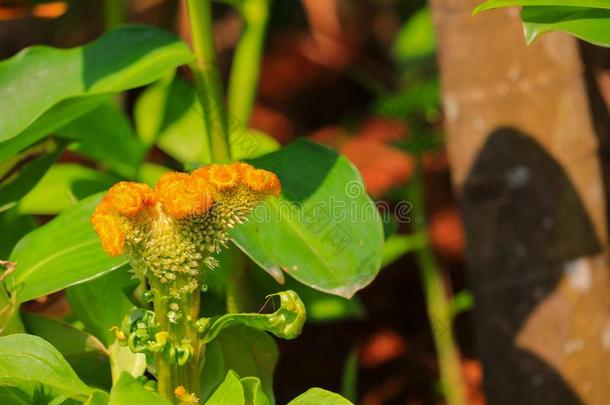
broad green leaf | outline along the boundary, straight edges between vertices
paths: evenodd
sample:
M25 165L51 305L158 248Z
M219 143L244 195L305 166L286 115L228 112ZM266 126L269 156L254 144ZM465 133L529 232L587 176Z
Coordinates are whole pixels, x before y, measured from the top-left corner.
M245 404L250 405L271 405L269 400L262 390L262 386L259 378L253 377L245 377L240 380L244 392Z
M146 152L146 148L137 137L127 117L115 103L105 103L56 131L61 136L77 141L70 149L80 154L95 160L103 166L108 168L126 178L132 179L136 177L139 168Z
M61 321L33 314L24 313L22 316L24 324L28 333L41 337L54 346L64 357L80 378L87 384L107 389L111 387L111 380L109 354L103 344L96 338Z
M123 319L134 306L127 295L136 287L127 266L123 267L93 280L70 287L66 290L66 295L71 308L76 317L84 323L86 329L99 339L108 347L115 341L115 335L110 329L114 326L120 326Z
M76 284L93 279L119 267L127 261L124 257L110 257L104 252L97 236L90 225L89 220L95 206L103 196L99 194L87 198L61 214L50 222L28 234L17 243L10 257L17 265L15 272L7 277L6 284L9 291L17 297L17 302L22 302L63 289Z
M119 92L153 82L178 66L192 61L193 57L186 45L171 33L152 27L127 25L111 30L97 40L86 45L70 49L60 49L43 46L34 46L23 51L11 58L0 63L0 110L4 116L0 123L0 141L8 141L20 135L26 135L27 143L33 143L53 130L75 118L99 104L103 99L95 96ZM1 142L0 147L0 160L6 158L5 154L15 147ZM29 133L23 133L40 119L46 124ZM83 98L96 97L83 103Z
M0 336L8 335L16 333L25 333L25 329L21 320L19 309L19 305L16 301L14 296L10 296L3 286L5 285L0 285Z
M555 31L565 32L590 43L601 46L610 47L610 30L607 29L610 25L610 9L579 8L573 7L525 7L521 13L523 24L525 31L526 41L530 43L540 36L548 32Z
M211 161L209 149L205 135L206 129L203 123L203 114L194 87L179 77L165 79L147 88L137 101L135 108L135 119L137 131L144 142L148 144L156 143L158 147L174 158L188 167L195 164L209 163ZM228 118L230 122L230 145L234 160L240 160L257 157L271 152L279 148L277 141L263 132L251 129L244 129L243 124L239 122L229 114Z
M198 322L201 327L200 332L202 335L202 343L208 343L217 337L222 330L237 325L244 325L256 329L269 332L279 337L286 339L294 339L300 334L306 318L305 308L301 300L295 292L290 290L270 295L266 298L272 299L277 295L280 299L280 306L277 310L270 314L248 313L227 314L212 318L202 318Z
M585 7L606 9L610 9L610 0L489 0L476 7L473 13L475 14L487 10L499 8L517 6L557 6L580 7Z
M63 151L63 146L52 140L48 140L14 157L7 162L2 164L2 171L5 172L0 178L0 212L13 207L19 199L28 193L41 179Z
M126 347L118 345L115 341L115 336L111 328L120 325L123 319L135 305L127 297L136 286L128 271L128 265L90 281L70 287L66 291L67 298L73 312L84 324L86 329L99 338L109 348L113 382L117 380L124 370L136 377L142 375L146 369L146 359L144 353L133 353Z
M118 381L113 387L111 391L109 405L134 405L138 404L155 405L171 405L171 403L160 396L156 393L147 389L138 381L134 377L127 373L123 373L120 377Z
M49 343L39 337L25 334L15 334L0 338L0 385L15 387L27 392L34 391L33 385L39 384L48 392L55 397L74 398L85 400L90 396L92 390L80 380L61 354Z
M73 163L58 163L51 167L34 188L22 198L18 205L18 211L25 214L52 215L57 214L73 206L80 200L91 195L108 189L120 179L114 176Z
M227 374L225 379L219 387L215 391L211 397L205 402L205 405L225 405L229 404L240 405L245 403L244 391L238 375L233 371L229 371Z
M344 157L325 147L305 141L298 141L278 151L252 161L254 165L277 173L282 183L282 196L278 199L269 199L251 214L249 222L234 229L232 233L233 242L260 266L276 278L283 270L302 283L319 290L349 298L357 291L370 283L379 271L383 244L383 231L382 222L375 205L365 192L361 177L352 164Z
M205 402L223 381L228 371L232 370L244 377L256 377L260 379L262 390L271 403L274 404L273 387L273 374L278 357L278 350L274 340L270 336L263 332L243 326L236 326L231 328L223 330L218 337L206 346L206 357L201 376L201 403Z
M290 401L287 405L317 405L321 404L328 405L352 405L351 402L340 395L320 388L312 388Z

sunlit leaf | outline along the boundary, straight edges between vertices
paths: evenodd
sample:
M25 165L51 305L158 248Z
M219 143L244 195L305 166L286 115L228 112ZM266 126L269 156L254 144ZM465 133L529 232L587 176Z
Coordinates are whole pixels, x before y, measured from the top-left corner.
M312 388L290 401L287 405L313 405L317 404L334 405L352 405L351 402L340 395L320 388Z
M244 404L245 400L243 388L238 375L233 371L229 371L226 376L225 380L220 385L214 392L210 398L205 403L205 405L215 405L238 404Z
M90 216L102 196L98 194L87 198L61 214L50 222L28 234L19 241L11 253L10 260L18 263L15 272L7 277L6 284L10 292L16 295L18 302L23 302L100 276L126 263L125 257L109 257L103 250L98 238L89 223Z
M0 161L17 150L32 143L75 118L90 110L106 99L107 94L141 86L154 81L178 66L190 62L193 58L187 46L173 34L150 26L132 26L126 25L108 32L97 40L81 47L62 49L39 46L28 48L11 58L0 63L0 111L4 112L0 124Z
M45 398L73 398L86 400L93 390L82 382L57 349L41 338L36 336L23 334L14 334L0 338L0 385L15 387L27 393L32 394L43 389Z
M248 223L235 228L232 233L233 241L260 266L276 278L281 279L281 269L299 281L313 288L348 298L373 280L380 268L383 239L382 221L375 205L365 192L360 175L347 159L324 147L305 141L298 141L278 151L252 161L254 165L277 173L282 183L282 196L278 199L270 199L253 212Z
M131 375L127 373L123 373L118 381L112 388L108 405L133 405L137 404L156 405L171 405L170 402L164 399L156 393L147 389Z

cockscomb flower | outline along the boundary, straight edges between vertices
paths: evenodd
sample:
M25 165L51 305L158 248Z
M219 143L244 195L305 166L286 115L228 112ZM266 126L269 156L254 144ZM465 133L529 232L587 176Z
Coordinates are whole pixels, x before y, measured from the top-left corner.
M155 278L163 284L171 283L173 294L191 292L199 286L202 267L213 268L216 264L213 254L217 253L227 244L229 228L246 220L248 214L267 196L278 196L281 189L279 180L275 174L265 170L257 169L246 163L234 163L223 165L215 164L198 169L189 174L173 172L163 175L153 190L143 183L123 182L115 184L97 206L91 218L93 228L100 238L104 250L113 257L126 252L134 270L140 274ZM178 278L181 282L175 283Z

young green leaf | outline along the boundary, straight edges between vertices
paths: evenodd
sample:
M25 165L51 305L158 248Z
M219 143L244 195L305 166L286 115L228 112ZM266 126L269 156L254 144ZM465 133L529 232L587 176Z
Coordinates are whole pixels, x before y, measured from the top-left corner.
M3 385L15 387L25 392L31 393L43 388L47 397L72 398L86 400L91 394L92 390L84 383L79 378L57 349L40 337L23 334L14 334L0 338L0 380Z
M86 45L70 49L60 49L43 46L34 46L23 51L11 58L0 63L0 109L4 114L0 124L0 160L4 159L13 152L30 144L100 104L110 94L151 83L177 67L192 60L192 55L185 44L173 34L153 27L126 25L110 31L97 40Z
M297 294L293 291L289 290L268 296L268 299L276 296L280 296L280 308L270 314L249 313L227 314L213 318L203 318L198 321L202 329L201 331L202 335L201 341L205 344L215 339L223 329L238 325L244 325L256 329L269 332L279 337L286 339L294 339L300 334L306 318L305 307Z
M226 377L222 384L216 389L213 394L205 403L205 405L223 405L232 404L239 405L245 403L244 390L237 373L231 370L226 375Z
M273 374L278 357L278 351L275 341L270 336L263 332L243 326L237 326L223 330L218 337L206 346L206 357L201 374L201 402L204 403L211 396L214 391L223 381L228 371L233 370L241 376L246 377L257 377L261 382L261 389L270 402L274 404L273 387Z
M161 405L171 405L171 403L157 394L157 393L146 388L132 376L128 373L124 372L120 377L117 383L113 387L110 394L110 399L107 405L128 405L132 404Z
M355 168L346 158L327 148L305 141L298 141L278 151L252 161L254 165L277 173L282 183L282 196L278 199L270 199L251 214L249 222L234 228L231 234L235 244L271 275L281 279L283 270L302 283L319 290L349 298L357 291L370 283L376 276L380 268L383 243L383 229L381 219L374 203L365 192L361 177Z
M331 405L353 405L351 402L340 395L320 388L312 388L290 401L287 405L314 405L318 404Z
M89 222L92 211L102 197L98 194L87 198L61 214L50 222L28 234L18 242L9 259L17 263L15 272L8 276L5 282L11 294L16 295L18 304L100 276L123 265L127 260L123 257L109 257L104 251Z
M245 377L240 380L242 385L244 393L245 403L248 405L271 405L270 401L264 393L262 389L262 385L260 379L256 377Z

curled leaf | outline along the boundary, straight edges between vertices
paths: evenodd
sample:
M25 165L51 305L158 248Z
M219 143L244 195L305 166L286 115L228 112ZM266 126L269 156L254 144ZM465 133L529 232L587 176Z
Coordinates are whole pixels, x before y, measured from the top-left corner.
M306 311L303 303L296 292L289 290L267 296L268 299L276 296L280 296L280 308L271 314L248 313L234 314L228 314L217 317L209 318L203 318L198 321L198 328L204 344L214 340L223 329L239 324L245 325L252 328L269 332L280 338L289 339L294 339L300 334L306 318Z

